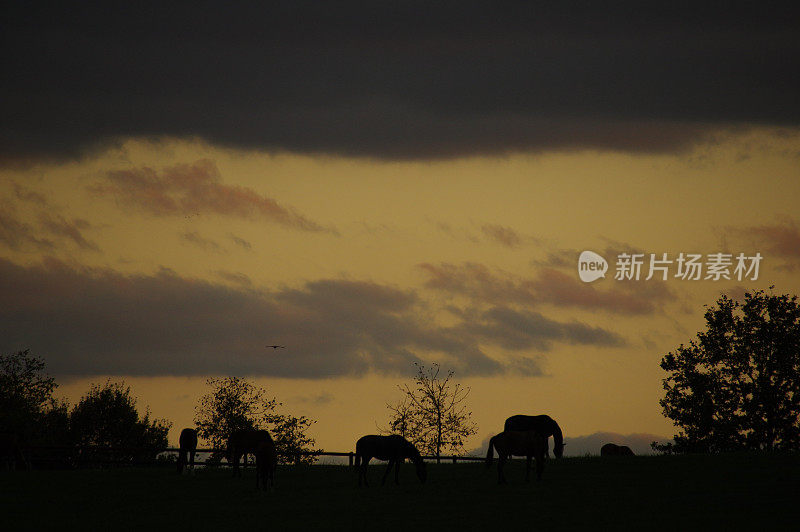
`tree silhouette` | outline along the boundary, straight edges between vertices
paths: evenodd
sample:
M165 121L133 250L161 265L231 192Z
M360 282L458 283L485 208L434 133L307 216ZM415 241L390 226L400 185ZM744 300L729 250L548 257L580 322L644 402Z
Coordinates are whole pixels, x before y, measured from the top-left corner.
M136 400L124 383L107 381L104 385L93 384L88 392L76 405L71 412L69 418L70 430L76 443L83 445L116 448L109 454L113 460L151 460L167 446L167 436L171 423L160 419L151 420L148 409L141 417L136 407Z
M22 435L30 430L52 397L52 393L56 386L54 379L44 374L44 362L41 358L33 356L28 349L9 355L0 355L0 425L3 429Z
M30 349L7 355L0 355L0 432L13 433L23 445L38 443L61 443L66 437L66 404L53 399L53 392L57 386L55 380L44 373L45 363L42 359L31 354Z
M283 405L274 398L269 398L266 390L244 379L236 377L210 378L206 383L213 389L201 397L195 409L195 423L198 428L198 435L220 451L213 453L209 460L218 461L224 457L228 438L235 430L258 429L268 429L274 439L280 462L313 463L315 457L299 454L314 451L314 440L305 433L315 421L304 416L297 417L276 412L276 408Z
M796 296L768 294L763 290L746 294L743 304L723 296L705 314L707 330L697 334L697 339L664 356L659 366L669 373L663 381L665 396L660 402L664 413L680 429L673 442L665 445L653 443L655 449L668 452L713 452L738 449L797 449L800 445L800 308Z
M422 453L440 457L443 450L447 450L455 454L463 453L465 439L477 432L477 427L471 420L472 413L468 411L464 403L470 390L452 382L454 371L449 371L446 377L440 377L440 366L434 363L431 369L416 363L417 371L413 387L406 384L397 387L404 393L403 399L396 403L387 405L390 412L390 431L401 435L413 443Z

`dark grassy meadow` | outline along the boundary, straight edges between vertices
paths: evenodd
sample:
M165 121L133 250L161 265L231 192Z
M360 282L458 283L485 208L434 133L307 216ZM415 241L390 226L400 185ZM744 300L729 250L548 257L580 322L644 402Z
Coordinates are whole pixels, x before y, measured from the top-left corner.
M275 492L256 492L253 470L246 471L244 479L232 478L229 469L197 469L195 476L179 476L169 467L58 471L0 472L0 521L2 530L235 530L414 530L494 530L499 526L529 524L525 529L738 530L752 529L797 530L800 513L800 455L733 454L714 456L680 456L592 458L568 458L548 461L542 482L524 483L524 464L518 460L506 467L509 485L496 485L496 462L488 472L482 463L428 465L428 483L420 486L409 463L401 469L401 485L379 486L383 465L371 465L369 488L357 488L355 471L345 466L280 467L277 473Z

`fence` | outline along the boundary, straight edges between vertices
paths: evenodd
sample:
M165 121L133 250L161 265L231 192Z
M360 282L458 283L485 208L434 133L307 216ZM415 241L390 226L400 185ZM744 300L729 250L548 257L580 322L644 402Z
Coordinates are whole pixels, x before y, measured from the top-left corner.
M355 452L340 452L318 451L312 451L310 452L301 452L293 453L283 456L289 458L288 462L297 462L297 459L291 459L295 456L313 456L318 457L322 456L341 457L347 457L349 467L354 466L355 460ZM451 462L455 464L459 461L465 462L474 461L482 461L486 458L462 455L448 455L439 457L433 456L422 456L423 460L442 462ZM196 453L203 453L224 452L224 449L197 449ZM175 453L179 452L179 448L168 448L163 451L165 452ZM230 466L227 462L224 464L220 462L212 465ZM205 465L205 462L195 462Z
M170 455L179 453L180 449L173 447L154 450L150 448L85 446L35 446L22 449L30 462L39 465L59 464L75 467L79 465L145 465L164 462L164 454ZM349 467L355 466L355 452L309 451L283 454L289 463L299 463L299 456L314 456L347 457ZM481 457L458 455L448 455L446 456L422 456L423 460L430 461L452 463L476 461L484 461ZM218 461L210 462L206 459L200 461L196 460L195 464L204 466L223 467L231 467L231 463ZM225 449L201 448L194 451L198 454L211 454L217 452L226 453Z

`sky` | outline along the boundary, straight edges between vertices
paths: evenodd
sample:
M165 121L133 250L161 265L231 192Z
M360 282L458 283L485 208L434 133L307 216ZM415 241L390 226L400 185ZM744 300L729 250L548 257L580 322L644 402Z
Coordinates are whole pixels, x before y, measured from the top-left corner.
M796 9L733 2L726 10L617 3L566 2L551 6L520 2L367 3L348 1L334 4L296 2L109 5L102 3L50 8L14 2L4 5L3 76L0 99L0 353L31 349L60 384L56 394L75 403L92 383L123 379L151 415L173 421L170 441L193 422L194 408L212 376L246 376L282 402L282 411L318 420L310 432L323 450L351 451L357 438L387 426L387 403L396 402L419 364L438 364L471 390L467 400L479 431L466 445L478 449L512 414L550 414L579 455L612 440L646 451L648 442L676 433L657 403L663 395L660 359L704 329L703 311L723 294L741 299L747 291L800 294L800 78L800 20ZM577 264L582 251L592 251L607 261L605 277L584 283ZM700 255L700 279L680 277L679 256ZM623 258L642 255L640 278L623 269ZM732 261L712 275L716 253ZM666 267L647 279L653 257Z

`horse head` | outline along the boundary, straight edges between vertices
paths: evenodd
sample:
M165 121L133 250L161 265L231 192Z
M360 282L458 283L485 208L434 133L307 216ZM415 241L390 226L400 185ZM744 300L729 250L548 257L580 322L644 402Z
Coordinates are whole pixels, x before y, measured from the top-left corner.
M427 477L427 471L425 462L421 458L415 463L417 475L421 483L425 484Z
M554 445L553 452L556 457L557 458L561 458L563 455L564 448L567 444L562 442L563 443L557 443Z

